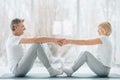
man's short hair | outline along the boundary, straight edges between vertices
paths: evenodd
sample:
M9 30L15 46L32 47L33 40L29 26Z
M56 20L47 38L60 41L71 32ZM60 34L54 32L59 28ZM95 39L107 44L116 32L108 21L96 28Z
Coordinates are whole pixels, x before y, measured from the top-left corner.
M15 27L20 23L25 21L22 19L16 18L12 20L11 23L10 27L12 31L16 30L13 28Z

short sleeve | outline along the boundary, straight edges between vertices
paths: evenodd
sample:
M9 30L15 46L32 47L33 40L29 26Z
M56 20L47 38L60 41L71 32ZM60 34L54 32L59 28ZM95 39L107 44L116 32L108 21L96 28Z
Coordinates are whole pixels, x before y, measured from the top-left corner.
M103 44L107 42L106 41L107 37L105 36L100 36L100 40L101 40Z
M13 39L13 43L16 45L18 45L21 39L21 37L16 37L16 35Z

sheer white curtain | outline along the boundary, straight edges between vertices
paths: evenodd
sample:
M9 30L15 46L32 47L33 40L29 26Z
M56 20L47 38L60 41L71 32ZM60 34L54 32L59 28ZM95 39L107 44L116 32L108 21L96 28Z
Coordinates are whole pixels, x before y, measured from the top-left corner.
M64 38L79 39L84 39L93 38L98 36L97 32L97 28L98 24L104 21L108 21L112 24L113 32L111 36L110 37L113 43L113 54L114 52L113 59L115 64L120 64L120 58L119 60L120 52L119 54L120 46L120 40L119 36L120 30L119 26L120 26L119 21L120 23L120 4L119 6L120 1L118 0L70 0L18 0L0 0L0 29L0 56L0 65L6 65L7 62L5 48L5 41L8 36L10 32L9 26L12 19L18 17L16 18L21 18L25 19L25 23L26 29L25 34L24 36L28 37L28 36L32 37L36 36L37 37L41 36L56 37ZM73 62L82 50L86 50L93 51L97 47L95 46L76 46L72 45L60 47L58 45L51 43L47 43L50 48L53 54L51 55L56 56L60 56L65 58L65 61L72 62Z
M56 37L62 37L60 38L67 37L74 37L74 36L76 32L76 0L69 1L69 0L33 0L22 0L18 1L14 0L1 0L0 3L0 11L1 9L0 18L0 28L3 28L1 29L0 30L1 31L0 38L0 50L1 50L0 54L1 56L0 61L1 65L6 65L7 62L5 48L5 41L9 35L10 34L10 30L9 26L12 19L17 18L22 18L26 21L24 23L26 28L25 35L23 36L28 37L28 36L31 37L35 36L37 37L41 36ZM68 47L59 47L58 45L50 43L51 44L48 44L50 48L51 49L54 56L58 56L58 52L61 56L66 52ZM57 34L58 31L60 31L60 34ZM57 21L59 24L55 25ZM58 26L60 26L60 29L58 29ZM69 28L70 30L67 29Z
M120 42L119 34L120 30L119 26L120 26L119 22L120 20L120 10L119 12L120 7L119 3L120 1L118 0L88 0L90 1L84 0L78 0L79 2L79 26L77 27L81 27L79 29L80 38L90 38L94 37L93 38L98 36L97 33L97 28L98 24L104 21L109 21L112 25L112 35L110 37L112 41L113 45L113 60L114 64L120 64L120 58L119 60L120 52L119 54L120 47L119 40ZM90 49L92 49L91 47Z
M65 38L74 38L76 37L77 27L77 11L76 13L77 5L76 7L77 0L70 0L72 1L68 0L45 0L39 1L41 0L37 0L32 2L33 4L33 8L32 6L33 12L32 11L33 17L35 33L35 36L46 36L50 37ZM68 53L69 52L67 52L70 47L71 46L65 46L61 47L55 44L51 43L48 44L52 52L52 55L58 57L58 56L63 57L64 57L64 55ZM70 58L67 59L70 60Z
M30 1L26 0L22 0L18 1L14 0L0 0L0 11L1 9L0 18L0 33L1 31L0 36L0 56L1 54L0 59L0 65L4 65L3 66L7 65L6 53L5 48L5 41L9 35L10 33L10 23L12 19L17 18L21 18L25 19L25 23L26 27L28 30L26 32L28 33L24 35L27 36L33 36L34 30L32 19L31 14L32 10L31 9L31 1L29 0Z

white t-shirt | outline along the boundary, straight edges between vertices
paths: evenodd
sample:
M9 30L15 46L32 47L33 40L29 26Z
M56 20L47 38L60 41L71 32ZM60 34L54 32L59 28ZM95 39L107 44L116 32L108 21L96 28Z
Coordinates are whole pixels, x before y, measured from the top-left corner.
M104 64L106 66L111 67L112 57L112 45L111 41L110 41L108 36L100 36L100 40L102 41L102 44L99 44L97 50L96 49L97 56L96 56L98 60Z
M8 62L8 64L10 68L10 71L13 71L16 65L22 57L24 53L24 50L21 44L19 44L19 43L21 39L21 37L19 36L10 35L8 38L8 40L6 42L6 47Z

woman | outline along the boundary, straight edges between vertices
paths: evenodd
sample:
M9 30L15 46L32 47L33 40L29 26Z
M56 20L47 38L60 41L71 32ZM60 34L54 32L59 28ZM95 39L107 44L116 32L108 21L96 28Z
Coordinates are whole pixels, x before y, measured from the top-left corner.
M96 51L97 55L98 56L95 56L91 53L87 51L81 52L80 56L78 58L75 62L73 66L69 68L65 68L63 69L64 71L67 75L68 76L70 76L76 71L86 62L92 71L96 73L99 76L104 77L109 75L110 70L111 66L112 52L112 45L110 39L109 41L109 37L112 31L111 26L112 25L108 22L104 22L100 24L99 24L98 28L98 32L100 36L101 37L93 39L85 40L70 40L68 39L64 40L64 44L68 44L83 45L98 45L98 47Z

